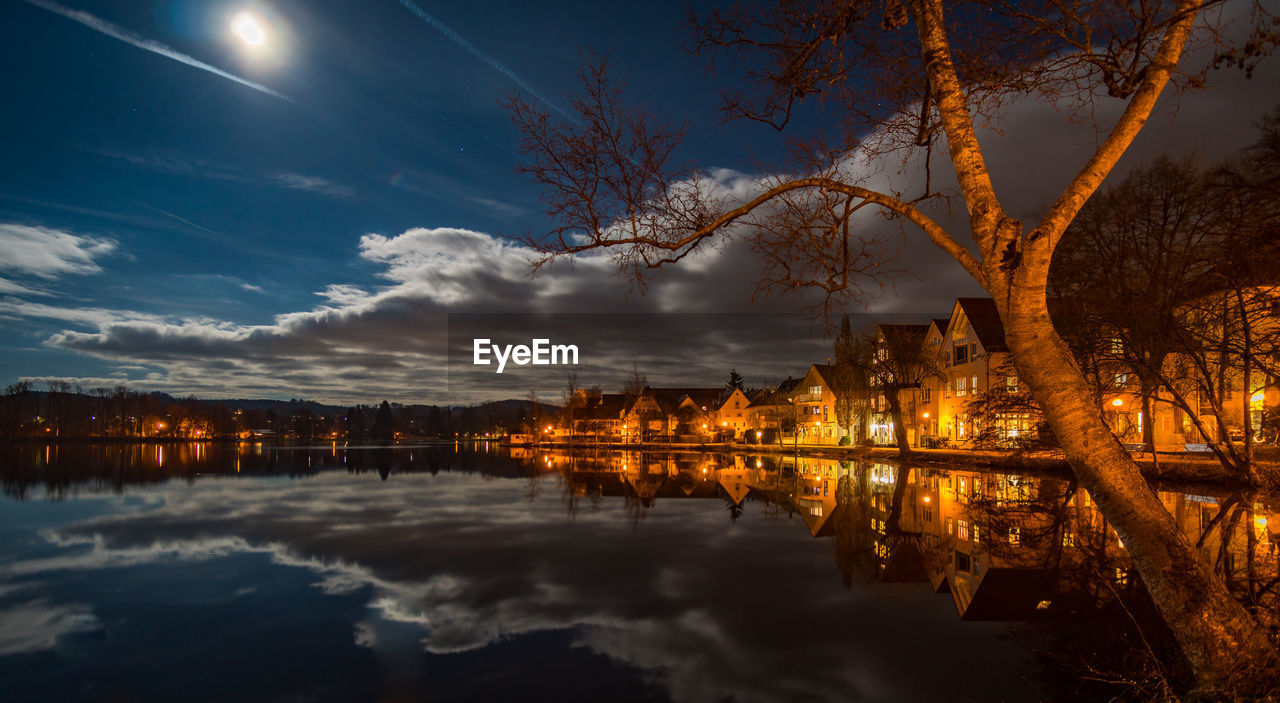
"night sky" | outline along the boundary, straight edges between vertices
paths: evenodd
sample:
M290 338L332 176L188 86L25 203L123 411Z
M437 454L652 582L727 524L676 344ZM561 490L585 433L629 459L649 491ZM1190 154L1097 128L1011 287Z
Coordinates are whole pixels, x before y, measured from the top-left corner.
M805 361L820 361L825 344L807 322L787 333L796 345L715 344L716 325L764 311L773 325L805 301L749 302L758 264L731 240L655 277L644 296L597 254L528 277L528 252L502 236L546 230L536 186L516 173L520 137L499 102L516 90L565 120L582 55L608 53L631 98L689 126L680 159L707 171L730 190L749 182L759 163L778 163L785 144L767 125L720 123L716 88L734 85L732 72L705 73L705 60L687 54L684 3L434 2L401 0L133 0L122 2L0 0L0 59L4 64L0 144L0 383L60 376L89 387L118 385L209 397L306 397L324 401L472 402L549 391L560 382L516 375L480 388L444 380L450 314L483 313L601 313L635 336L583 364L584 381L615 389L635 362L656 382L718 386L723 380L680 371L685 357L753 370L747 381L761 383L804 372ZM1218 159L1254 140L1251 124L1275 105L1279 73L1273 60L1263 63L1251 82L1236 74L1212 73L1208 92L1182 95L1178 110L1157 113L1112 178L1160 153ZM983 139L999 192L1015 216L1031 217L1049 202L1091 151L1094 129L1044 105L1025 103ZM911 233L900 265L909 270L860 311L945 315L954 297L982 291L922 237ZM562 319L547 332L569 342L610 334L596 315ZM710 333L683 348L666 333L649 335L672 312L716 315L671 318ZM256 46L231 30L233 16L250 11L263 35ZM813 108L801 115L799 135L833 117Z

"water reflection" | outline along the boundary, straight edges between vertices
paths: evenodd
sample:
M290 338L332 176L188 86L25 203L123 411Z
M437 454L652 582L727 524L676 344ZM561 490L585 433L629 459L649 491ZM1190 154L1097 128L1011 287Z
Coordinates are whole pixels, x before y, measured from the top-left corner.
M603 452L586 454L459 446L382 447L235 445L85 445L0 447L4 488L11 498L59 498L10 504L0 527L19 535L22 521L38 512L46 521L42 538L11 541L0 582L0 631L26 633L0 643L0 675L16 671L15 659L69 652L28 670L66 675L88 657L125 658L119 646L86 634L111 630L118 641L151 617L151 600L171 601L181 614L217 606L231 615L269 607L280 633L258 633L276 646L307 650L313 638L287 626L333 610L304 595L313 591L331 602L353 604L340 619L345 643L324 646L367 664L323 673L341 679L349 696L380 697L389 690L444 699L528 694L520 687L581 680L564 698L712 700L952 699L1107 697L1127 689L1081 682L1080 676L1141 679L1142 660L1114 667L1115 659L1172 652L1121 545L1088 497L1067 480L957 470L913 469L797 457ZM1277 503L1270 496L1169 490L1160 497L1233 590L1255 609L1275 608ZM147 596L114 621L101 593L129 588ZM302 591L279 592L280 570L310 574ZM508 671L500 681L458 675L463 660L485 671ZM111 498L92 515L76 512L92 495ZM245 693L228 682L209 690L210 698ZM142 638L131 649L143 652L175 645ZM202 564L208 566L180 589L170 582ZM348 688L355 679L378 682L374 691ZM979 670L984 674L968 691L955 690ZM1023 650L1042 660L1033 673ZM1010 640L1006 621L1022 622Z

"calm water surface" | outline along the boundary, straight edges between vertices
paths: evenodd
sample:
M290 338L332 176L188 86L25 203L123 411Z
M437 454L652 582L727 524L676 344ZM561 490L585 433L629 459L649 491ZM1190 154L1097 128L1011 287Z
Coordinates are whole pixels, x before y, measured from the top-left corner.
M845 701L1074 699L1081 691L1046 663L1074 657L1069 622L1106 614L1117 597L1141 612L1142 593L1122 551L1085 497L1067 482L966 471L909 470L815 459L606 453L580 456L479 445L349 448L342 446L25 444L0 447L0 700L506 700ZM1199 529L1229 496L1161 494L1188 529ZM1251 516L1263 537L1253 569L1275 570L1266 524L1273 502L1253 498ZM1238 557L1231 533L1205 546ZM1123 643L1125 623L1089 628Z

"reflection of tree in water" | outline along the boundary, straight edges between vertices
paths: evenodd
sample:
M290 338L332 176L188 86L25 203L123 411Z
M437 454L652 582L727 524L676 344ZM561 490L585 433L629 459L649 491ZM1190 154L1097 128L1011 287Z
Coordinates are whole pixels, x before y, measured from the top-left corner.
M1074 482L976 472L858 466L837 482L833 537L835 561L846 588L859 581L911 582L929 580L940 593L950 593L963 620L1021 621L1014 633L1041 665L1036 671L1046 679L1046 690L1060 691L1062 700L1091 699L1142 700L1169 699L1175 691L1185 691L1195 683L1172 635L1151 600L1116 532ZM1176 493L1162 493L1179 522L1228 588L1276 635L1280 582L1273 539L1267 535L1265 509L1256 494L1234 494L1218 500Z

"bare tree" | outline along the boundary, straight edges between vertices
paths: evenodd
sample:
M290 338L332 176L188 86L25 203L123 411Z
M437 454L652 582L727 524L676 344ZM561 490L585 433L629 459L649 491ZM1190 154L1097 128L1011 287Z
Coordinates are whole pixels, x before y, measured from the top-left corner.
M910 455L910 445L900 392L920 387L924 380L939 375L939 368L923 342L929 327L921 325L882 324L861 334L843 335L836 339L835 352L838 364L859 369L865 377L868 389L883 396L888 406L900 457Z
M842 318L840 330L833 344L834 378L830 380L835 398L834 410L837 423L844 429L852 444L859 445L865 440L871 393L865 368L841 352L856 349L856 338L850 324L847 313Z
M823 293L821 309L859 295L869 279L876 284L883 247L855 236L854 213L866 208L921 229L994 297L1014 362L1059 439L1082 486L1092 494L1124 539L1152 596L1202 682L1226 686L1247 660L1278 671L1276 649L1251 616L1202 563L1086 395L1080 368L1050 320L1046 292L1050 260L1066 229L1144 126L1165 88L1199 85L1205 73L1179 66L1188 43L1211 43L1220 61L1246 65L1273 49L1279 35L1264 4L1251 3L1253 31L1245 41L1229 43L1222 4L1213 0L1013 2L944 3L939 0L899 0L802 3L786 0L765 6L738 8L697 20L699 48L728 57L745 70L749 90L726 95L726 114L785 127L797 100L822 99L838 114L835 143L794 141L801 162L761 178L753 196L736 198L706 174L682 168L673 161L682 130L663 126L649 112L625 107L602 66L584 69L584 95L573 102L581 124L560 124L530 101L512 97L509 111L525 135L526 172L543 185L548 212L557 223L550 237L525 240L547 259L608 247L620 268L642 281L645 270L673 263L723 237L740 236L764 258L763 292L816 289ZM1088 116L1098 100L1124 100L1122 114L1101 134L1095 150L1037 222L1025 223L1012 216L996 192L977 133L977 126L999 117L1012 100L1026 97L1069 103ZM937 137L944 137L974 246L944 227L903 192L871 189L849 169L850 155L930 154ZM927 175L923 196L933 195Z

